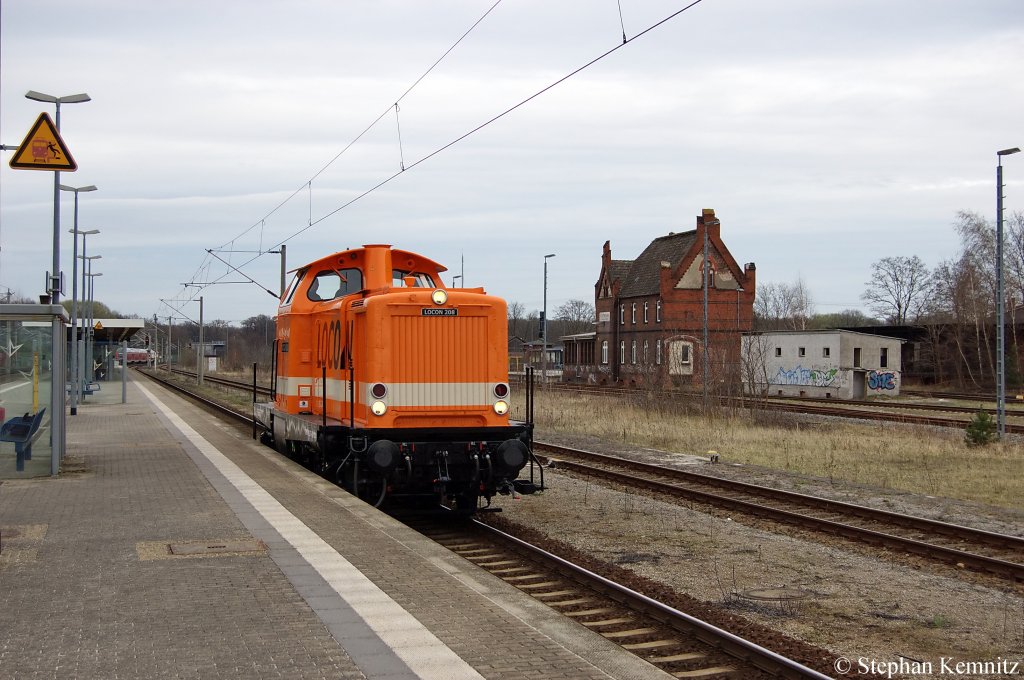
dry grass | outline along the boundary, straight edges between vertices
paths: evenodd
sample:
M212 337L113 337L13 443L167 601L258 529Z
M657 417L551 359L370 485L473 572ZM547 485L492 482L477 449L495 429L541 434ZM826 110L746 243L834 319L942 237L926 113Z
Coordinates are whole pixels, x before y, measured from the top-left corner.
M595 436L645 447L701 455L714 449L722 460L928 495L975 501L1005 507L1024 508L1024 475L1020 474L1024 451L1019 443L1002 443L968 449L961 429L942 430L885 423L860 424L841 421L810 423L780 414L751 415L744 412L707 417L687 412L685 405L658 402L628 404L601 396L537 390L535 412L539 439L545 430ZM522 403L514 405L514 416L523 417Z

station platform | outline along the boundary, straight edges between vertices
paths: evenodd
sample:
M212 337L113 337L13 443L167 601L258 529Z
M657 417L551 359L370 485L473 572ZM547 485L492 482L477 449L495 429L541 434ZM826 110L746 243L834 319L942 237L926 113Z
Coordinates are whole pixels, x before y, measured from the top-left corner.
M95 395L67 420L67 452L60 476L8 481L0 485L0 676L22 678L285 678L455 679L464 678L596 679L672 677L353 497L195 406L142 377L133 376L123 405L119 389Z

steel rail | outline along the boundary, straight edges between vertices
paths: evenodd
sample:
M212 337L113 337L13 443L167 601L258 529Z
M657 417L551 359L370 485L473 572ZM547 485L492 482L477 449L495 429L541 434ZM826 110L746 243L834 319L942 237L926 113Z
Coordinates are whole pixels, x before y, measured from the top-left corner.
M739 408L756 409L762 406L769 406L774 410L802 414L892 422L913 425L922 425L942 427L966 427L968 420L898 413L886 413L862 410L868 408L889 411L929 411L970 416L980 409L947 405L933 405L906 403L855 401L798 397L770 397L766 401L744 397L721 397L721 403ZM635 396L641 392L624 388L587 386L568 384L551 384L544 389L594 393L614 397ZM205 374L204 380L227 387L252 393L252 383ZM1007 424L1006 429L1008 433L1024 434L1024 425ZM691 392L671 391L663 394L670 398L692 397ZM272 392L269 386L258 385L256 389L260 396L269 396ZM196 373L183 369L173 369L173 373L193 377ZM1009 409L1008 415L1024 416L1024 410ZM813 406L817 403L830 403L832 406ZM987 413L994 414L994 409L984 409Z
M238 422L252 426L253 422L252 415L243 413L205 396L152 373L147 371L138 370L140 374L162 385L187 396L207 408Z
M967 416L976 413L978 409L937 404L933 409L923 405L910 404L906 405L881 402L854 402L848 405L846 400L824 400L836 405L828 407L807 405L799 402L812 400L807 398L791 397L781 399L777 397L761 398L721 396L719 400L720 405L752 410L768 409L793 413L874 421L893 422L904 424L964 428L969 420L863 410L863 407L890 410L902 408L908 410L932 410L938 412L958 413ZM700 394L676 390L651 393L643 390L611 386L599 386L568 383L554 383L544 386L545 390L594 394L610 397L633 397L647 395L663 400L700 399ZM1024 435L1024 425L1006 424L1006 432ZM1024 415L1014 411L1011 415ZM982 409L992 413L993 409Z
M610 593L616 599L630 607L648 615L680 632L692 635L701 641L737 659L775 676L785 678L808 678L818 680L827 680L829 677L761 646L669 606L516 537L482 523L478 520L473 520L476 527L491 534L548 563L555 565L558 571L569 574L575 579L582 579L586 586Z
M584 579L590 587L599 584L597 589L613 593L616 599L678 631L688 634L728 655L778 677L796 680L829 680L829 676L820 673L786 657L635 591L520 539L482 523L478 520L471 520L476 529L495 536L549 563L558 565L558 571L571 573L575 579ZM181 393L224 416L248 424L252 424L252 418L182 386L147 372L142 372L147 378Z
M641 485L663 493L686 495L704 502L778 520L877 545L882 545L991 573L1018 581L1024 581L1024 564L939 545L916 539L760 504L755 502L654 480L638 478L626 473L618 473L560 459L557 465L576 469L587 474L602 476L627 485ZM741 482L535 441L535 447L601 462L605 464L672 478L706 486L714 486L731 492L772 499L842 515L851 515L871 521L892 524L928 534L936 534L998 548L1024 552L1024 538L976 529L935 520Z

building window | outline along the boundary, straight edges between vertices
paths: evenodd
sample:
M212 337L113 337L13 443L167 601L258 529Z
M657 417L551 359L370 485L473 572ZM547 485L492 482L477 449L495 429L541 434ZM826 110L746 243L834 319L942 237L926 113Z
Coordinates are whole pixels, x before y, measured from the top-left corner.
M656 364L661 366L662 360L662 343L659 339L656 343Z
M631 363L635 365L637 362L637 343L634 339L631 343Z
M857 368L861 367L861 348L855 347L853 350L853 367Z
M801 358L806 356L806 348L802 347L798 347L798 354Z
M607 365L609 361L609 350L608 341L602 341L601 348L601 364Z
M714 288L715 286L715 266L713 262L708 261L707 264L706 275L707 273L707 284L709 289ZM702 266L701 269L702 279L704 272L704 266Z
M781 357L782 355L782 351L781 347L776 347L775 350L775 356L777 357Z
M622 304L619 309L620 313L620 325L624 325L624 304Z
M631 322L634 326L635 325L637 321L635 320L637 319L636 312L637 311L636 307L636 303L632 303L631 308Z
M619 361L620 365L625 364L625 341L620 341L620 352Z
M824 347L822 351L822 357L825 358L829 358L830 356L830 348L828 347Z
M888 348L884 347L880 349L880 368L887 368L888 358Z
M643 321L646 325L649 321L649 302L645 301L643 309Z
M649 345L646 339L643 344L643 361L644 365L649 364Z
M660 298L656 302L656 323L660 323L662 319L662 302Z
M692 345L690 342L678 340L669 342L667 348L668 353L669 375L692 375Z

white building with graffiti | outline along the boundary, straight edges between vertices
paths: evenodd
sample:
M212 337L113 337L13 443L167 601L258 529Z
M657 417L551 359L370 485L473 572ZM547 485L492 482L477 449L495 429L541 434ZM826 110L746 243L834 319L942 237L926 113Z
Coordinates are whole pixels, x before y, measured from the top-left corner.
M899 339L844 330L822 330L818 331L779 331L747 333L742 338L743 374L745 392L775 396L800 396L845 399L863 399L872 395L899 395L901 380L901 346L903 341Z

